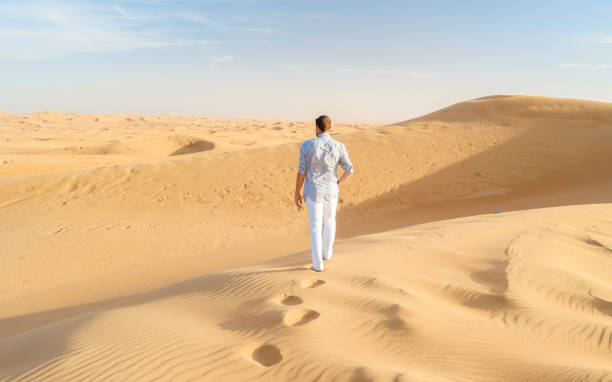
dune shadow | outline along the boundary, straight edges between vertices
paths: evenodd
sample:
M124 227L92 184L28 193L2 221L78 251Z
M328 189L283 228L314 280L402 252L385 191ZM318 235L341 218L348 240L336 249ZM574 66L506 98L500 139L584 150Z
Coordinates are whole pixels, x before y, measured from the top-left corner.
M273 310L254 312L247 312L237 309L224 321L219 323L218 326L222 329L238 333L249 334L262 331L276 327L282 323L283 319L283 313L278 310Z
M502 294L506 293L508 286L507 272L506 270L508 266L508 260L504 261L495 261L492 268L482 271L475 272L470 275L470 278L474 281L490 288L490 292L494 294Z
M226 290L239 277L272 273L279 273L299 271L311 271L308 266L300 267L273 269L258 271L243 270L222 272L202 275L175 283L147 292L124 297L104 300L90 303L75 305L57 309L43 311L6 318L0 318L0 340L7 337L69 318L93 312L119 308L138 303L139 304L146 303L158 299L204 291L214 293L221 290ZM279 258L285 260L293 260L292 262L304 262L300 252ZM274 259L267 262L271 265L282 266L282 264L274 263Z
M593 307L603 314L612 317L612 302L605 300L595 296L591 296L593 297L592 303Z
M586 129L578 132L578 128L569 132L539 125L536 119L518 135L414 181L409 181L385 193L342 208L338 212L338 220L356 218L360 224L344 225L339 223L336 233L337 237L350 237L381 232L418 224L481 214L490 214L496 211L513 211L569 205L603 203L612 202L612 181L602 176L612 158L612 153L603 143L612 139L612 129ZM567 148L564 152L558 148L551 150L542 129L546 129L558 139L557 146ZM530 162L538 167L523 163L522 158L530 158ZM357 154L353 154L356 169L359 165ZM358 149L360 141L356 140L351 144Z
M169 154L169 156L185 155L200 152L209 151L214 149L215 145L212 141L200 140L195 142L188 145L182 147L176 150Z
M481 294L469 301L464 303L464 305L469 307L488 311L493 310L497 310L511 307L513 304L504 295L488 294Z
M42 326L68 318L77 316L98 310L102 310L109 307L121 305L122 302L128 303L134 299L131 297L124 297L122 298L112 299L90 303L70 306L62 308L5 318L0 319L0 341L5 338L14 335L27 331L34 328Z
M466 306L483 310L496 310L511 307L512 303L505 295L508 289L508 281L507 274L508 260L504 261L494 261L492 267L483 271L474 272L469 276L472 280L489 288L490 293L480 293L474 298L463 304Z
M588 245L601 248L602 249L609 253L612 253L612 249L606 245L601 242L590 237L584 240L584 242Z
M187 296L195 294L212 295L216 293L225 293L234 289L236 284L255 275L261 274L305 271L309 271L309 267L283 267L277 263L276 266L281 268L251 271L247 268L199 276L150 291L125 297L106 300L0 319L0 340L6 348L0 348L0 359L9 354L27 360L12 369L11 374L0 369L0 378L16 378L20 375L50 362L68 351L72 335L102 314L111 310L143 304L183 295ZM283 312L279 309L271 309L262 313L252 313L237 311L219 325L224 329L236 332L252 332L274 327L283 323ZM300 252L283 257L284 261L295 262L304 254ZM266 298L247 302L253 304L265 303ZM47 336L40 336L40 330L46 330L51 334ZM42 354L32 350L40 347L46 349ZM17 344L18 346L8 346L8 344Z

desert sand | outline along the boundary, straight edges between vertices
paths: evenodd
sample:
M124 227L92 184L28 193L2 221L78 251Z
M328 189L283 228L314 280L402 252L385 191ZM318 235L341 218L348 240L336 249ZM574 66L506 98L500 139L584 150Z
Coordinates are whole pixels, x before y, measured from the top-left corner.
M298 211L293 200L299 145L314 135L314 122L210 118L200 117L38 113L19 115L0 112L0 381L511 381L612 381L612 180L609 169L612 162L612 103L527 96L491 96L463 102L415 119L384 125L333 123L331 134L347 147L356 172L341 190L334 256L321 274L311 270L307 210Z

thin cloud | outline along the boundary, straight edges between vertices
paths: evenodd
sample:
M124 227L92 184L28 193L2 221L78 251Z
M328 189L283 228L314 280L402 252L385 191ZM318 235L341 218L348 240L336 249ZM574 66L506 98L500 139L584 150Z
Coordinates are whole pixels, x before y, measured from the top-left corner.
M302 16L305 18L313 20L322 21L330 21L334 19L335 15L331 13L304 13Z
M199 24L211 24L212 22L211 18L205 14L197 12L189 11L178 11L173 13L177 17L181 19L192 23Z
M226 63L231 61L235 58L234 57L230 55L227 55L223 56L219 56L209 58L215 63Z
M249 33L264 34L277 34L283 32L280 30L268 27L254 27L240 26L222 25L220 26L212 26L217 30L225 32L231 32L233 31Z
M147 19L152 18L152 15L146 14L141 14L143 13L138 14L131 12L123 8L116 5L115 5L111 8L119 15L123 18L129 20L143 20Z
M590 35L583 35L576 38L578 42L588 43L599 44L612 44L612 35L608 34L592 34Z
M209 30L229 32L233 31L260 34L269 34L275 32L271 28L261 27L252 27L242 24L238 27L211 21L206 14L184 10L165 12L160 9L132 8L116 5L107 5L88 2L23 1L0 4L0 20L3 20L0 30L0 61L25 60L43 60L56 59L78 53L96 54L131 51L145 49L159 49L190 46L202 46L237 43L244 44L262 43L259 41L248 41L200 38L175 27L176 23L187 22L206 25Z
M390 75L395 75L406 76L415 79L426 79L431 78L437 76L437 74L430 72L423 72L409 71L386 69L361 69L357 68L337 67L331 67L330 69L337 71L355 73L373 74Z
M185 21L197 24L203 24L212 23L212 20L205 14L192 10L171 10L140 9L128 9L115 5L111 7L115 12L125 20L140 21L153 21L158 22L161 20L167 20L165 21L176 19L176 20Z
M27 31L0 29L0 60L42 60L58 58L76 53L103 53L127 51L142 49L148 49L190 46L202 46L224 44L224 41L175 38L154 32L136 32L103 28L80 26L74 26L67 28L38 28L37 30Z
M567 62L565 63L560 63L556 65L559 67L565 69L582 69L597 70L612 69L612 64L593 64L575 63Z

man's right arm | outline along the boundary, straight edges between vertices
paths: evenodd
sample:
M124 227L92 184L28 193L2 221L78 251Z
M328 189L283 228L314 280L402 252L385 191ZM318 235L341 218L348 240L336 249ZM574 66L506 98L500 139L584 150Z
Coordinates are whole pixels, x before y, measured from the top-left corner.
M300 155L299 159L298 172L296 178L296 186L294 199L295 203L300 210L303 206L303 199L301 194L301 190L304 183L306 170L307 169L306 150L305 144L304 142L300 148Z
M301 189L305 179L305 174L299 173L298 171L296 178L296 186L294 198L295 203L300 210L303 206L303 199L301 193Z

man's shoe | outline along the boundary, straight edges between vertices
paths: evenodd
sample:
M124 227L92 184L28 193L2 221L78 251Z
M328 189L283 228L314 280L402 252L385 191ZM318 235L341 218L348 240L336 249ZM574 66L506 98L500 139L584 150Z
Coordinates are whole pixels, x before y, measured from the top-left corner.
M311 268L309 268L317 272L324 272L325 270L325 268L320 270L315 269L312 265Z

